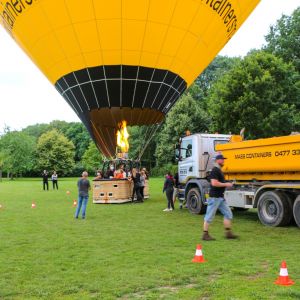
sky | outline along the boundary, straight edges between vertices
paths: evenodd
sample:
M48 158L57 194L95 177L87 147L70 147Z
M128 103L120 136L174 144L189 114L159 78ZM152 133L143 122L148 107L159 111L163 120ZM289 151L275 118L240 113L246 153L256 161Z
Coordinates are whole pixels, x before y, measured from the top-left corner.
M38 123L48 123L53 120L80 121L77 116L48 80L22 51L5 31L0 25L0 133L5 126L19 130L24 127ZM264 36L269 32L270 26L275 24L278 19L284 14L289 16L300 4L300 0L262 0L256 9L226 46L220 53L221 55L234 56L245 56L251 49L260 48L265 42Z

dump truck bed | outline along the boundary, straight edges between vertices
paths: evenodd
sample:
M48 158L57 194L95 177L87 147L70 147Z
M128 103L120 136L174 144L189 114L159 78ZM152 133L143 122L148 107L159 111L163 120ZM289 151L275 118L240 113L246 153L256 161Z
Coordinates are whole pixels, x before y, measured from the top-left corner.
M221 151L227 159L223 168L226 178L230 180L256 180L279 181L300 181L300 134L297 135L285 136L254 140L235 142L231 142L227 144L223 144L216 147L217 151Z

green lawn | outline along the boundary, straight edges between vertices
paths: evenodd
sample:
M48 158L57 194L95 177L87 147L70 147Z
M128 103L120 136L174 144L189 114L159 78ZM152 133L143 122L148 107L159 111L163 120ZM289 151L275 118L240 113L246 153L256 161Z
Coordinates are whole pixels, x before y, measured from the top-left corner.
M0 211L0 299L207 299L300 299L300 232L297 227L269 228L260 224L255 211L235 213L234 230L241 236L240 240L227 240L223 239L222 218L218 215L210 232L218 241L202 243L204 256L208 262L204 264L195 264L191 263L197 245L200 241L201 228L203 216L191 215L186 209L180 211L176 202L177 209L170 213L162 212L166 205L165 197L162 193L162 179L151 179L151 199L142 204L106 205L95 205L89 202L86 220L75 220L73 202L76 197L76 179L66 179L59 182L59 191L41 191L41 182L37 180L19 180L0 182L0 203L3 207ZM280 263L284 258L287 262L289 274L297 283L291 287L282 287L272 284L278 275ZM33 199L36 203L36 208L32 210L31 205ZM66 195L68 189L72 194Z

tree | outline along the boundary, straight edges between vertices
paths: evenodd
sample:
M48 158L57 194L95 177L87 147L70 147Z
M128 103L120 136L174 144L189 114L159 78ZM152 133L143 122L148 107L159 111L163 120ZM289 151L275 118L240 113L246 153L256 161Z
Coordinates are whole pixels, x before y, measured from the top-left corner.
M293 63L299 73L300 71L300 34L300 7L295 10L291 16L287 16L285 15L280 18L275 26L271 26L270 31L266 37L267 44L265 49L275 55L282 58L285 62L289 62Z
M156 150L155 155L157 159L157 164L160 165L168 163L172 161L174 157L174 146L179 140L180 136L184 135L187 130L194 132L204 132L208 130L210 123L210 119L206 111L201 108L195 99L189 94L183 96L176 104L169 113L166 118L165 124L161 132L157 138L157 146Z
M207 97L209 93L211 86L220 78L235 66L235 64L239 62L240 58L235 57L233 58L225 56L217 56L210 64L200 75L196 80L194 84L189 88L188 93L190 93L194 99L201 102L203 108L206 108Z
M49 124L37 124L33 125L29 125L21 131L27 134L36 138L37 139L44 133L50 130Z
M29 135L33 136L37 139L43 134L50 130L55 129L59 132L65 136L71 141L72 141L75 147L75 161L78 162L80 161L84 153L87 149L91 140L88 132L82 123L77 122L73 122L69 123L64 121L55 120L48 124L39 124L31 125L21 130Z
M130 144L129 153L129 158L136 160L142 153L141 161L141 165L149 170L155 165L155 160L156 138L158 135L158 130L156 130L156 126L150 126L137 126L129 127L129 146Z
M14 175L20 175L25 173L31 170L35 164L35 138L31 137L24 133L15 131L9 131L1 137L0 142L0 156L1 164L0 169L3 168L3 170Z
M85 169L89 172L95 172L95 170L99 169L105 158L104 157L99 151L94 142L90 142L90 143L82 158L82 164Z
M70 123L68 127L64 133L66 137L72 141L75 146L75 161L77 162L81 160L85 152L88 148L90 144L92 141L90 136L88 132L82 123L74 122Z
M74 165L74 157L75 153L74 148L74 144L66 138L63 134L59 133L56 128L41 135L38 140L37 147L38 168L42 169L53 170L60 172L60 174L65 175L71 172Z
M299 130L299 110L300 106L299 99L300 95L299 82L299 76L292 65L284 63L283 60L263 51L254 51L247 56L230 71L217 81L212 88L209 103L209 108L213 121L211 128L213 131L239 133L244 126L249 138L267 137L278 135L287 134L295 130Z
M4 152L0 152L0 181L2 181L2 175L5 159L6 161L6 154Z

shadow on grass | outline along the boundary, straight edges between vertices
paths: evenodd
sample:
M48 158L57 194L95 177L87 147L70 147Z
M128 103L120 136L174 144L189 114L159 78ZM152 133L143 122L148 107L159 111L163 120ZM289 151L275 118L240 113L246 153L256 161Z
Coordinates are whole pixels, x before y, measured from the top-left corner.
M233 210L234 217L247 221L256 222L259 220L257 213L257 211L255 210L241 211Z

